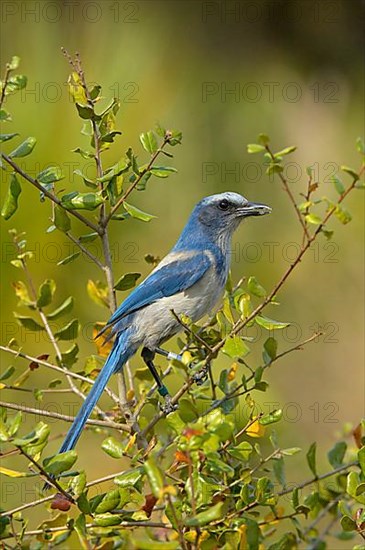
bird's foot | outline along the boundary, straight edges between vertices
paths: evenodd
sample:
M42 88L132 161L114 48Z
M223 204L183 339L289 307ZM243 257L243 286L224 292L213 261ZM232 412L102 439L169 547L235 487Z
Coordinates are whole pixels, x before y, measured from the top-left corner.
M173 412L178 409L178 404L173 403L170 395L166 395L165 398L165 402L164 404L160 404L160 411L167 415Z
M207 379L208 375L208 366L206 365L198 371L193 374L192 377L193 382L194 382L199 386L203 384Z

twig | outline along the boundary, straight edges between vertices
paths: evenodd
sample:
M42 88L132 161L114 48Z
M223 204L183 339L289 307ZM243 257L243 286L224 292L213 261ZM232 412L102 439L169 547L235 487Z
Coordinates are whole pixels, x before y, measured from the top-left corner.
M68 231L68 232L65 233L68 238L80 248L80 250L102 270L105 271L105 267L96 256L89 251L81 242Z
M10 66L7 62L5 69L5 72L3 80L1 93L0 100L0 108L2 108L4 101L9 78L11 70Z
M307 227L302 215L299 210L286 178L283 176L282 171L278 173L280 179L283 183L284 189L288 195L291 202L297 215L299 221L302 226L305 236L310 240L310 234ZM264 145L267 151L271 157L271 158L275 163L275 156L270 149L268 145Z
M47 417L53 418L67 422L74 422L75 417L58 413L16 404L3 401L0 401L0 406L9 409L21 411L30 414ZM112 428L124 431L130 434L130 427L126 424L116 423L116 422L105 420L89 419L85 422L90 425L100 426L106 428Z
M18 357L18 356L31 362L34 362L58 372L59 372L65 375L65 369L63 368L22 352L18 350L14 350L9 347L0 345L0 350L10 353ZM71 371L67 371L68 376L88 383L92 386L96 381L86 377L78 374ZM112 398L115 403L119 403L118 397L108 387L106 390L107 394Z
M4 153L1 153L2 158L4 159L6 163L10 165L14 170L16 172L35 187L48 198L53 202L70 214L99 234L100 234L100 228L85 217L83 216L76 210L66 208L62 202L57 196L52 194L35 179L30 176L19 167L9 156Z
M111 209L109 213L105 218L104 223L104 228L108 224L113 215L116 213L119 208L128 197L138 184L142 178L151 168L154 162L158 156L163 150L165 146L169 143L170 136L166 135L161 145L157 150L152 156L146 168L140 172L136 179L130 186L125 193L121 196L117 202Z
M73 498L61 487L57 480L52 477L40 464L21 447L17 445L17 447L21 453L22 454L32 463L47 480L51 485L52 485L62 494L69 500L73 503L75 502Z
M169 529L173 529L171 525L162 522L136 521L121 521L118 525L114 525L112 529L122 529L126 527L139 527L152 528ZM55 533L65 531L71 531L71 528L67 525L63 526L32 530L24 532L24 536L34 536L51 533ZM85 525L87 530L91 529L95 527L100 529L100 526L90 523ZM15 535L7 535L1 538L4 539L15 538Z
M302 489L307 486L327 478L337 474L350 468L354 466L358 466L358 461L354 461L347 464L345 464L331 471L321 475L315 477L299 484L295 485L295 488ZM289 494L293 491L293 487L283 490L277 494L279 496L283 496Z

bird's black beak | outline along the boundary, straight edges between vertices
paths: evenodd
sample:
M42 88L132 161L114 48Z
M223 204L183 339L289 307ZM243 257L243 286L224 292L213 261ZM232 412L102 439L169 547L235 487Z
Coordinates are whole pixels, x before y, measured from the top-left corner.
M240 217L257 216L263 215L271 213L272 209L269 206L262 204L250 202L247 202L244 206L238 209L238 214Z

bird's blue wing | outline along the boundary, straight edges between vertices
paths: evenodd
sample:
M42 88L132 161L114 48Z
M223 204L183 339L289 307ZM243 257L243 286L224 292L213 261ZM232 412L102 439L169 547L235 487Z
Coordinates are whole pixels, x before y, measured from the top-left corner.
M125 299L108 321L105 327L107 329L126 316L152 303L161 298L171 296L189 288L197 282L206 272L212 265L212 260L210 256L202 251L202 252L171 254L171 262L165 263L154 271Z

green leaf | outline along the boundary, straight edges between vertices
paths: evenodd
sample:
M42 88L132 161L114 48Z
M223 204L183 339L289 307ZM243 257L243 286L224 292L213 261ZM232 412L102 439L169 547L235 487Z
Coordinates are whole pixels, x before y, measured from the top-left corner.
M354 180L355 181L359 180L359 175L354 169L344 165L343 165L339 168L346 173L348 173Z
M259 423L262 425L268 425L277 422L281 420L283 415L283 412L280 408L269 413L264 414L260 419L259 417Z
M64 207L71 210L76 209L94 210L104 202L104 200L101 193L83 193L73 192L68 194L61 197L61 200Z
M166 166L152 166L150 170L151 174L155 176L160 178L164 178L168 177L171 173L176 173L177 171L175 168Z
M267 294L265 289L259 284L255 276L250 276L247 283L247 287L249 291L250 292L256 296L260 297L264 297Z
M56 166L52 166L47 168L41 172L36 176L36 179L43 184L48 184L59 181L64 178L64 177L60 168Z
M67 488L67 491L70 491L73 497L77 499L83 492L85 488L86 484L86 475L84 471L82 471L77 475L75 476L71 479Z
M81 252L78 251L66 257L58 262L57 263L58 266L64 265L68 264L72 262L78 257L80 256Z
M347 444L343 441L341 441L336 443L332 449L327 454L329 462L332 466L334 468L336 468L342 465L345 454L347 449Z
M117 290L124 291L134 287L136 283L136 281L140 278L141 274L140 273L136 273L130 272L132 273L127 273L121 276L114 286L114 289Z
M187 518L185 522L187 526L194 527L198 527L206 525L216 520L223 518L225 513L226 507L224 502L221 501L216 504L205 510L197 514L195 517Z
M261 133L260 133L257 140L259 141L257 142L264 146L269 144L270 140L269 136L267 134Z
M355 531L357 528L356 522L351 518L348 516L343 516L340 521L342 529L345 531Z
M247 145L247 152L251 154L258 153L262 152L266 150L265 146L259 144L253 143Z
M85 159L95 158L95 154L90 151L87 151L82 149L79 147L76 148L71 151L79 154Z
M153 131L148 131L148 132L140 134L140 140L142 145L144 149L152 155L153 154L158 150L158 143L155 135Z
M306 222L311 224L318 225L322 223L322 219L317 215L313 213L309 213L311 214L307 214L305 217Z
M29 137L23 142L14 150L9 154L9 157L14 158L19 158L24 157L30 154L33 150L35 146L36 142L36 138L32 137Z
M276 157L281 157L289 154L295 151L298 148L295 146L290 146L281 150L276 153L275 154Z
M266 170L266 174L269 175L276 174L274 173L279 173L283 172L283 168L280 164L276 163L271 163Z
M123 202L123 205L125 209L132 217L145 222L149 222L152 219L157 217L155 216L147 213L130 204Z
M96 232L92 232L94 233L85 234L80 236L78 240L81 242L92 242L98 237L98 233Z
M92 107L88 105L82 105L78 103L76 103L76 107L78 112L79 117L85 120L101 118L96 116L94 111Z
M0 381L3 381L11 377L12 375L15 371L15 367L11 365L7 367L1 375L0 377Z
M338 204L337 204L335 209L334 214L339 221L344 225L348 223L352 220L352 217L350 213L342 206Z
M77 338L79 330L79 323L77 319L74 319L71 321L65 326L61 329L59 331L55 332L55 337L59 340L71 340Z
M359 136L356 140L356 148L359 153L363 155L365 155L365 144L362 138L360 137Z
M232 337L230 335L226 340L223 348L222 349L223 352L232 358L243 357L248 354L250 350L246 343L238 336L236 335Z
M359 474L357 472L353 471L348 474L347 479L347 488L346 486L347 493L357 501L361 503L361 504L365 504L365 495L360 493L362 492L358 490L358 486L362 485Z
M86 186L96 189L97 187L97 183L91 179L86 177L82 172L80 169L76 169L73 173L78 176L82 177L83 180Z
M16 70L19 66L20 62L20 58L17 56L12 56L12 58L9 64L8 65L9 70Z
M358 458L361 470L363 475L365 476L365 446L363 446L358 452Z
M269 331L282 329L285 328L291 324L287 323L273 320L266 317L257 315L255 318L256 323Z
M123 457L124 455L124 448L122 444L113 437L107 437L102 443L102 449L110 456L114 458L119 459Z
M0 112L0 121L10 121L12 120L11 116L5 109L1 109Z
M109 181L113 178L122 174L128 171L131 165L131 161L127 158L126 157L122 157L116 164L105 170L105 173L103 177L97 179L98 182L104 183Z
M60 231L67 232L71 229L71 223L67 213L61 206L55 205L54 212L54 224Z
M139 467L132 470L133 471L128 471L114 478L114 484L115 482L118 486L125 487L134 486L142 479L143 475L143 467Z
M94 516L93 521L97 526L103 527L107 527L120 525L121 521L121 517L119 515L110 513L106 513L102 514L99 514Z
M56 455L52 457L46 458L43 461L43 465L45 470L50 474L57 476L63 472L69 470L73 466L77 459L77 454L75 450L70 450Z
M82 81L78 73L75 71L68 76L68 82L67 80L69 92L73 99L75 103L82 105L87 105L87 99L85 91L83 85Z
M335 175L333 175L332 177L331 175L331 180L333 183L338 194L342 195L345 191L345 187L343 183L339 177Z
M48 306L52 301L56 287L55 281L51 279L46 279L42 284L39 289L38 293L37 306L41 308Z
M18 198L22 190L19 182L15 174L16 173L11 173L10 180L8 190L5 199L1 212L2 217L7 220L15 213L18 207Z
M73 298L74 297L70 296L55 310L47 315L47 319L53 320L57 319L63 315L68 313L72 310L73 306Z
M92 512L98 514L102 514L108 512L115 509L118 505L120 501L120 496L119 489L114 489L104 495L95 508L92 507Z
M270 337L265 341L264 346L263 357L265 364L267 364L274 360L276 358L277 354L278 343L276 339L272 337Z
M164 486L163 477L162 473L160 469L151 455L144 463L144 469L147 475L148 480L153 494L156 498L161 498L162 490Z
M28 447L35 444L40 444L46 442L49 434L50 430L47 424L46 424L41 421L35 427L31 432L21 438L15 438L12 443L16 446L24 447Z
M248 442L244 441L232 448L228 448L228 453L235 458L242 461L247 462L249 459L253 451L253 449L252 445Z
M108 288L106 284L100 281L95 282L90 279L87 284L87 290L88 294L92 300L100 306L109 308L109 301L108 297L109 293Z
M312 443L306 455L308 465L315 477L317 477L316 460L316 442Z
M5 142L10 140L14 137L20 134L16 133L10 133L8 134L0 134L0 142Z
M16 314L18 313L12 312L19 323L21 325L28 330L33 331L39 332L44 330L44 327L36 322L33 318L23 316Z
M18 91L25 88L27 84L27 77L24 75L19 75L21 74L17 75L14 75L9 78L6 86L5 95L9 95L10 94Z
M62 361L61 367L63 365L70 367L77 361L77 356L79 349L77 343L74 343L70 349L61 353L61 355Z

